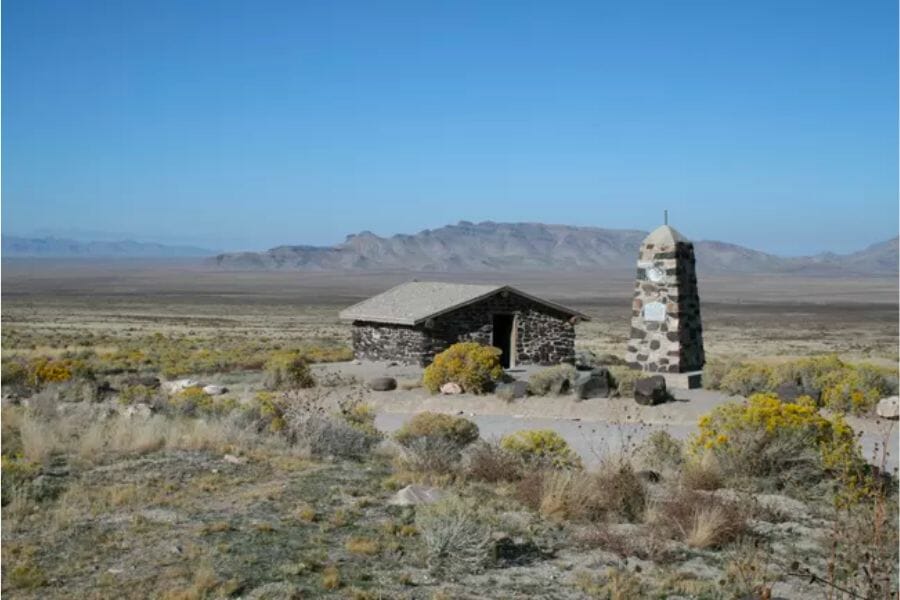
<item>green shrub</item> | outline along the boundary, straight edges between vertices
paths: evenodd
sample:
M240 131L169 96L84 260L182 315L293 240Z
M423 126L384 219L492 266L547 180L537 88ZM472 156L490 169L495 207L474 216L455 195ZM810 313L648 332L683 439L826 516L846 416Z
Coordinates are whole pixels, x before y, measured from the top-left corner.
M748 397L753 394L772 390L774 386L773 379L773 371L771 366L759 363L748 363L732 369L723 376L720 385L721 389L732 395L736 395Z
M156 396L156 390L141 384L134 385L125 385L119 390L118 397L118 402L123 405L129 405L137 403L148 403Z
M309 388L314 386L315 382L305 358L297 351L275 352L266 363L264 384L267 389L272 390Z
M472 342L455 343L444 351L435 356L434 360L425 370L423 376L423 386L432 393L438 392L443 384L452 382L461 386L464 391L479 394L488 391L503 375L503 369L499 361L501 353L499 349Z
M643 372L626 366L613 366L608 369L611 376L611 385L615 387L618 397L632 397L634 393L634 385L637 380L644 376Z
M502 448L514 454L527 463L550 466L557 468L581 468L581 460L571 449L567 442L556 432L552 430L523 430L502 437L500 444Z
M417 441L426 438L437 439L446 441L459 450L477 440L479 436L479 429L475 423L464 418L445 414L429 412L423 412L415 415L406 422L395 434L395 440L403 446L408 447Z
M528 383L528 390L530 394L542 396L552 393L564 393L570 389L574 383L577 372L574 366L567 364L561 364L541 370L530 377Z

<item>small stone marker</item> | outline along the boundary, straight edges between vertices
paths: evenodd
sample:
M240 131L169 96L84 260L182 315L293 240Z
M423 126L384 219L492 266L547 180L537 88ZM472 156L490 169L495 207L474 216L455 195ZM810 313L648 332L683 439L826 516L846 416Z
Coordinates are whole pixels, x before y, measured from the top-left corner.
M212 385L208 385L203 387L203 392L209 395L220 395L225 394L228 390L225 386Z
M657 405L667 401L668 397L665 378L661 375L655 375L650 377L637 380L634 385L634 398L637 403L643 405Z
M395 378L391 377L378 377L370 380L367 385L372 391L390 391L397 388L397 382Z

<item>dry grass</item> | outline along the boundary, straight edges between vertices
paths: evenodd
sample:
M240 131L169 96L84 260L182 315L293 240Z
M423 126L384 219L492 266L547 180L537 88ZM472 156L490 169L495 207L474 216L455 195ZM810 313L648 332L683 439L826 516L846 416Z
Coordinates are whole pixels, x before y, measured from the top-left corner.
M749 513L736 503L724 500L712 494L685 490L680 490L653 506L648 517L648 523L661 535L677 539L694 548L703 549L719 548L735 540L747 529L746 516Z

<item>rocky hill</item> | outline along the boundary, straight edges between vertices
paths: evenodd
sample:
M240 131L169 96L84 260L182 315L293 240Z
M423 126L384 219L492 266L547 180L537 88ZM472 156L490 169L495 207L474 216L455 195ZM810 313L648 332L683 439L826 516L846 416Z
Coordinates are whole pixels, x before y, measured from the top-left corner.
M532 223L464 222L418 233L381 237L367 231L348 236L344 242L332 247L298 246L280 246L264 252L225 253L210 259L210 263L223 269L354 270L475 271L611 268L629 268L633 266L639 245L648 232ZM899 241L895 238L849 255L824 254L811 257L793 258L782 257L723 242L699 241L695 243L700 270L707 272L769 273L796 272L812 274L855 274L876 275L897 273Z

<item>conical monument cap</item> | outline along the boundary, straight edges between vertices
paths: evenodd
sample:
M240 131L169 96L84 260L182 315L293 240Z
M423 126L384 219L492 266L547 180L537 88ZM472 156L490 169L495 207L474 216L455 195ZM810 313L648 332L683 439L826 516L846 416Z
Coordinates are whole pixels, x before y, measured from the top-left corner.
M653 244L657 246L673 245L682 242L689 242L689 240L672 227L667 225L662 225L648 235L643 243L644 245Z

